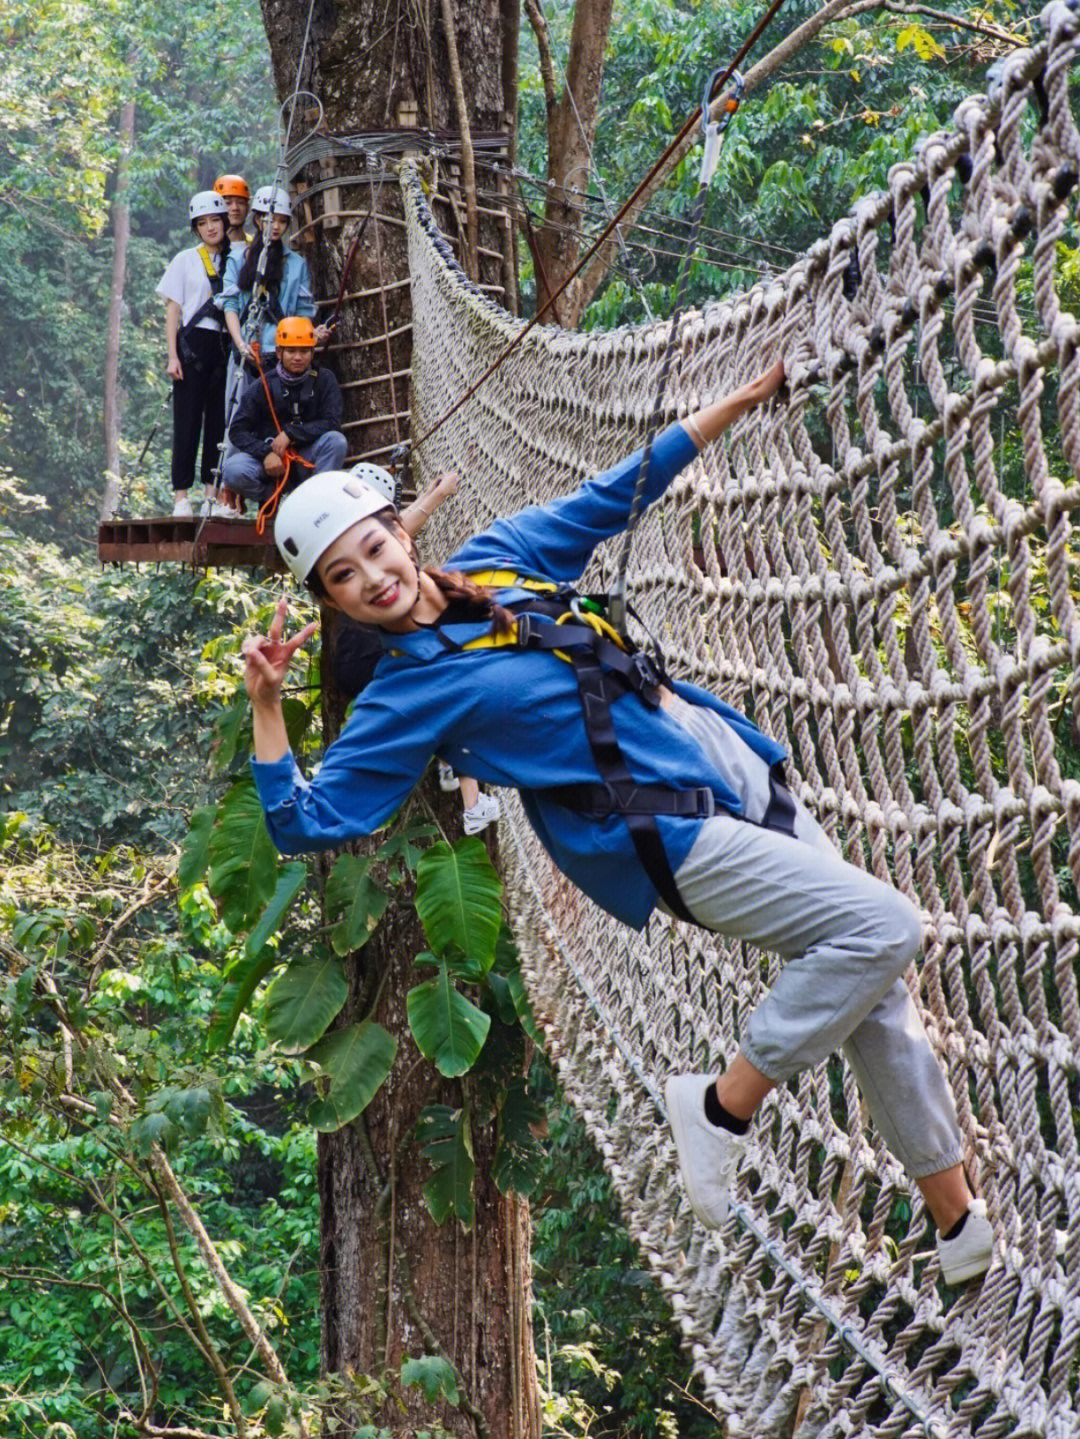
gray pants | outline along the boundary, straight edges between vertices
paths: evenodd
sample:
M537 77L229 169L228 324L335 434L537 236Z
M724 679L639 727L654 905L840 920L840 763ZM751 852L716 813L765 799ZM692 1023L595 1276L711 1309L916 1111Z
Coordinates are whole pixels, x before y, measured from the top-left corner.
M704 928L753 944L788 961L773 988L749 1018L741 1052L762 1073L779 1084L841 1047L853 1070L878 1132L912 1178L922 1178L962 1162L962 1145L953 1097L902 974L921 951L921 926L917 909L895 889L842 859L808 811L797 801L794 839L722 812L709 819L675 878L683 903ZM672 711L743 798L749 817L760 819L769 800L767 768L716 713L678 701Z
M269 478L261 460L244 451L234 450L225 460L222 472L222 484L235 493L262 503L273 493L276 483ZM290 475L290 484L294 485L313 474L341 468L348 450L347 440L341 432L330 430L311 445L297 449L296 453L313 464L314 468L296 467Z

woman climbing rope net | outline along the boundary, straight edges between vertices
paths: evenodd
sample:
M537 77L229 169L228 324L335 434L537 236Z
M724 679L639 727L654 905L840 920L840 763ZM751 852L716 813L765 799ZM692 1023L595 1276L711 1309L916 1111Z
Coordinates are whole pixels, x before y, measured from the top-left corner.
M880 1132L919 1187L935 1222L943 1278L952 1285L985 1273L992 1258L993 1232L964 1175L954 1102L902 975L920 951L920 917L907 899L882 881L845 862L783 782L784 751L738 712L693 685L670 680L606 621L601 604L572 590L597 545L625 527L643 463L638 451L568 496L498 521L469 540L441 569L419 567L413 543L386 499L345 472L317 475L284 500L275 524L275 542L293 574L329 604L378 630L385 653L340 737L328 749L316 779L304 780L289 750L280 693L292 657L315 627L285 639L287 601L281 601L268 634L245 640L245 682L254 713L254 774L272 838L285 853L336 846L383 825L411 792L433 755L483 782L518 789L527 817L557 866L609 914L640 929L654 908L778 954L787 964L746 1027L740 1051L722 1075L669 1075L667 1106L688 1198L701 1223L716 1228L727 1218L728 1193L753 1113L770 1090L842 1046ZM651 504L695 455L739 417L773 398L784 379L781 364L667 430L656 439L640 489Z

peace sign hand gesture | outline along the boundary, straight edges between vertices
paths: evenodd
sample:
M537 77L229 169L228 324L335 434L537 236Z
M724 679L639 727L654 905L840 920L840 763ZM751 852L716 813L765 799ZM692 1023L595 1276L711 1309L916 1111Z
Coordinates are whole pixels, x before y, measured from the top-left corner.
M311 622L288 641L283 638L288 602L287 596L283 596L276 609L267 636L249 636L242 642L241 651L246 660L244 680L246 690L254 709L275 709L280 705L281 689L293 656L306 642L317 628L317 623Z

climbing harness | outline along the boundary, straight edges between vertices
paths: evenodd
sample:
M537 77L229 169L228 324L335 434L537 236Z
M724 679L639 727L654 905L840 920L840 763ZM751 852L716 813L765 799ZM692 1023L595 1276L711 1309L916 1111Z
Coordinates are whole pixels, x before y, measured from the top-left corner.
M660 663L638 645L618 633L607 617L608 596L579 594L573 587L508 571L484 571L468 575L474 583L491 589L516 588L531 591L529 598L507 603L515 621L507 634L492 633L458 644L436 625L433 630L443 647L454 651L493 648L548 652L573 667L588 743L600 781L548 786L535 791L536 795L596 821L618 815L626 824L642 867L668 909L680 920L695 922L680 896L656 821L659 816L705 819L716 813L713 792L706 786L681 789L637 782L631 776L617 738L611 712L613 702L631 692L650 710L660 707L662 688L670 683ZM795 806L776 769L770 773L770 802L760 825L792 834Z
M620 550L616 578L610 597L611 621L619 633L625 636L627 619L626 584L634 533L640 517L654 444L662 416L664 398L673 358L677 350L678 332L683 310L685 289L692 265L698 231L703 217L709 188L717 166L723 142L731 119L738 109L745 87L743 75L732 67L725 72L722 67L712 73L705 85L700 113L704 138L704 146L690 228L677 276L675 297L662 366L638 475ZM712 118L712 99L726 75L734 77L734 91L726 97L719 118Z
M215 321L220 339L223 323L220 310L216 302L223 288L223 276L217 269L206 246L201 243L197 248L211 291L210 297L177 332L177 351L182 365L201 371L204 367L203 362L191 347L189 336L204 320L211 319ZM219 365L215 364L211 372L216 372ZM222 349L222 362L224 359L224 349Z
M275 514L281 496L287 485L293 461L310 470L314 470L314 464L288 447L280 458L284 461L284 469L271 495L260 507L256 521L256 532L261 536L265 531L266 521ZM259 341L253 341L250 347L252 355L264 393L276 433L282 433L282 427L276 412L270 385L261 363ZM310 377L312 384L304 397L310 397L314 387L314 374L310 369L305 379ZM294 406L299 404L300 396L294 398Z

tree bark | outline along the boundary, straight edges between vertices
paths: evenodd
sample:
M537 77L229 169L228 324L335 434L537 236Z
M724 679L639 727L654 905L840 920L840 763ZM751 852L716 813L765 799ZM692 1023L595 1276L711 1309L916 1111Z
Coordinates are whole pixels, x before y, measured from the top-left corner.
M113 205L113 261L106 335L103 418L105 447L105 482L99 518L106 520L114 513L119 499L121 480L119 446L120 424L119 363L121 325L126 275L126 262L130 228L130 206L127 198L128 166L134 139L136 101L132 97L121 109L119 127L119 149Z
M565 79L561 97L556 95L557 88L547 26L539 0L526 0L526 11L539 46L547 112L548 182L543 226L536 231L537 308L544 306L551 292L576 265L580 254L583 205L577 194L587 192L592 166L592 151L598 117L604 58L612 17L612 0L579 0L575 7ZM570 308L565 298L553 308L553 317L566 328L575 328L582 310Z
M476 1172L476 1222L468 1234L454 1221L438 1228L428 1214L421 1190L431 1173L411 1136L419 1113L430 1102L459 1108L470 1101L468 1081L445 1081L414 1047L406 1017L406 994L418 981L412 958L426 946L409 895L400 896L365 949L349 961L351 995L338 1023L349 1024L369 1013L399 1038L394 1072L358 1121L320 1139L322 1360L327 1374L379 1376L399 1394L377 1419L398 1436L438 1423L460 1439L538 1439L540 1428L531 1328L528 1205L500 1194L489 1176L495 1124L472 1124ZM484 0L465 6L345 0L335 8L317 5L299 82L324 105L323 134L355 137L418 126L459 137L466 122L474 137L504 132L517 100L507 89L516 74L517 10L511 0ZM332 343L316 362L330 364L344 385L350 454L387 465L396 442L407 437L411 346L407 251L399 189L394 175L357 152L308 166L297 178L297 243L309 259L316 295L332 302L342 288L346 296ZM505 293L508 258L503 217L478 214L479 247L468 244L464 175L440 159L442 191L460 179L457 202L438 213L465 269ZM261 0L278 91L286 99L295 83L307 9L284 0ZM450 1360L457 1374L463 1402L453 1410L394 1384L402 1359L435 1352ZM348 697L336 691L332 655L336 615L326 611L323 627L323 703L326 740L338 733ZM431 788L422 792L452 833L460 829L460 804ZM344 1434L356 1427L360 1405L345 1401ZM291 142L301 139L312 119L298 110ZM454 100L452 49L466 83ZM442 15L454 15L456 45L447 45ZM347 277L342 267L363 225Z

